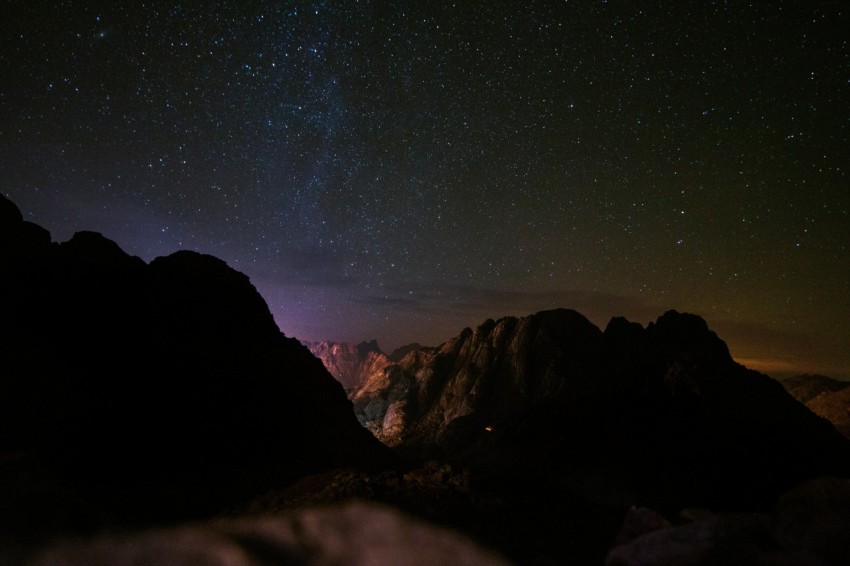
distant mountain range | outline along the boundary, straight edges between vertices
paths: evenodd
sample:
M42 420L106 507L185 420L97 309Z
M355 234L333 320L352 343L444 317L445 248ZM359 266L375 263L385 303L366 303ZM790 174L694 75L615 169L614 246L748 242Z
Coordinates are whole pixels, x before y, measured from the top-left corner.
M809 477L850 471L848 443L829 425L792 398L778 382L733 362L726 346L699 317L670 311L646 327L615 317L603 332L574 310L553 310L521 318L490 319L435 348L416 348L396 362L361 344L367 363L358 364L354 348L315 346L311 349L327 364L361 386L348 390L359 420L383 442L409 457L438 458L475 467L498 482L519 476L585 493L606 501L644 501L657 507L708 506L729 508L767 504L785 490ZM344 365L332 355L336 351L346 352Z

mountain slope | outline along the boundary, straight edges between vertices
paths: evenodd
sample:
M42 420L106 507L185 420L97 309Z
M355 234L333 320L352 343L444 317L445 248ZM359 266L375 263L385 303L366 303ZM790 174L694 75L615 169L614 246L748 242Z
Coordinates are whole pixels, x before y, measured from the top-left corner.
M819 375L801 375L783 380L782 384L791 395L804 404L817 415L830 421L840 433L850 439L850 383L845 382Z
M381 372L352 396L358 418L385 442L410 455L444 458L473 467L497 481L533 482L623 504L638 501L677 508L686 505L748 508L767 505L780 493L807 478L829 473L850 474L850 450L846 441L787 394L778 382L734 363L725 344L696 316L669 312L647 327L614 318L603 333L575 311L555 310L524 317L489 320L474 330L468 329L437 348L419 350Z
M357 345L327 341L321 342L303 342L312 354L321 360L330 373L341 383L346 391L358 390L371 376L391 363L389 358L380 349L375 341L361 343Z
M57 529L75 528L84 508L94 522L140 522L207 515L274 485L283 485L307 473L336 467L380 465L392 461L391 454L357 423L343 390L302 344L281 335L267 307L247 277L212 256L182 251L146 264L97 233L81 232L64 244L51 243L48 232L24 221L14 204L0 196L0 420L1 532L12 533L28 528L25 516L51 517L40 528L55 519ZM69 517L53 511L67 505Z
M836 392L850 387L850 383L841 381L828 377L820 375L800 375L781 380L782 384L794 398L803 403L806 403L823 393L827 393Z
M850 439L850 387L846 387L836 391L824 392L809 400L805 405L819 416L829 420L838 431L846 437Z

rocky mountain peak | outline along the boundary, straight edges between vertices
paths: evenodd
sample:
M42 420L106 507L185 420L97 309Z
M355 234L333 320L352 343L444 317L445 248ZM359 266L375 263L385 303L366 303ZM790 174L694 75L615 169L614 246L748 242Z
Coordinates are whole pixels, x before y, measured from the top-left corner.
M246 277L212 256L184 250L146 263L127 254L114 242L95 232L80 232L62 245L43 241L46 231L22 221L16 207L2 198L0 233L0 376L0 500L6 504L0 514L0 533L12 533L30 517L63 517L56 506L77 506L82 501L97 514L133 522L195 516L217 511L254 491L290 482L307 473L338 466L370 466L393 461L390 453L359 425L342 388L304 346L282 336L261 296ZM44 480L37 486L63 486L47 497L27 483L28 476ZM25 454L26 473L6 467L24 465L8 454Z
M704 319L694 314L681 313L672 310L665 313L653 323L649 323L645 332L658 347L668 353L686 352L691 355L701 356L703 360L726 364L732 361L728 348L708 326Z
M777 382L734 363L726 346L699 316L669 311L645 328L622 318L611 319L604 333L576 311L559 309L526 316L486 320L474 329L467 328L437 348L422 350L378 372L359 390L349 392L359 420L384 442L408 454L441 457L460 462L484 465L493 473L505 466L514 470L524 462L536 462L533 474L580 474L578 461L598 460L593 469L629 469L629 461L640 461L646 468L629 488L652 498L692 502L745 496L752 500L772 497L798 480L828 470L850 470L850 450L834 430L788 396ZM761 475L768 477L744 495L733 486L744 475L751 484ZM663 488L657 478L667 478Z
M16 204L4 196L0 194L0 226L10 226L19 223L23 221L23 217L19 209Z
M0 261L31 261L36 260L34 256L43 254L50 248L51 242L50 233L41 227L25 220L17 206L11 201L0 194Z
M389 355L390 360L397 363L401 361L405 357L409 354L425 348L422 344L416 343L411 343L397 348L391 353Z
M369 341L364 341L356 345L357 350L360 355L366 355L369 353L383 354L384 353L380 348L377 342L378 341L374 339Z
M376 340L354 344L327 341L323 342L310 342L304 343L312 354L321 360L327 369L335 379L341 383L346 391L350 392L359 389L376 373L391 363L388 357L381 350Z

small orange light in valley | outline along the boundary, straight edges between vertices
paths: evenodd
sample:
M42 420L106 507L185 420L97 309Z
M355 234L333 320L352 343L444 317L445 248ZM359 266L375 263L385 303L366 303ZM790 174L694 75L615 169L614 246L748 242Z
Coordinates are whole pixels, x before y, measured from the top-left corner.
M494 428L490 425L486 426L485 425L485 430L489 432L492 432Z

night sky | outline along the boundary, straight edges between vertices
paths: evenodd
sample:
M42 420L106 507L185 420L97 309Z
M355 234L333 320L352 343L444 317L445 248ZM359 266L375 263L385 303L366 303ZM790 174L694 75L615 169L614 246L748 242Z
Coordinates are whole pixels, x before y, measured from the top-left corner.
M789 1L336 2L3 1L0 19L0 190L61 242L79 230L97 230L147 261L183 248L214 254L252 278L285 334L307 340L357 341L375 338L387 350L413 340L433 346L486 319L556 307L574 308L602 327L617 314L645 324L670 308L702 314L744 364L774 374L809 371L850 378L850 10L843 2Z

